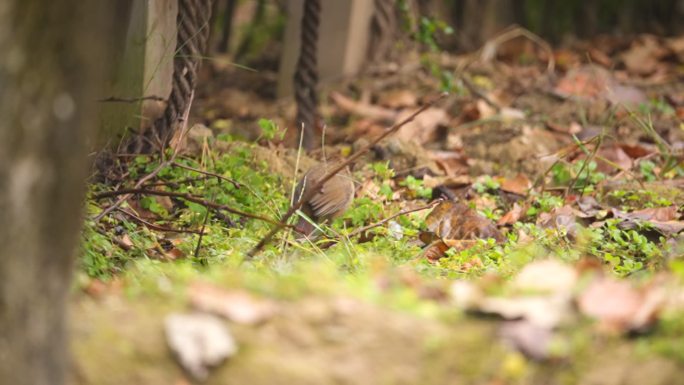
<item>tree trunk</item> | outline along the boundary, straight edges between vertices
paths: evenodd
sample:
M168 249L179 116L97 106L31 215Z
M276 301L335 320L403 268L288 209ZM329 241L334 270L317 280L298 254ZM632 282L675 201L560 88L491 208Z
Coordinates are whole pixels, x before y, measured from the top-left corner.
M113 45L105 37L115 36L116 15L125 15L125 2L112 1L84 2L77 0L6 0L0 2L0 144L0 380L3 384L26 385L60 384L64 382L66 364L65 303L69 288L71 268L81 220L82 199L87 168L87 146L90 129L95 125L99 86L107 69L106 50Z

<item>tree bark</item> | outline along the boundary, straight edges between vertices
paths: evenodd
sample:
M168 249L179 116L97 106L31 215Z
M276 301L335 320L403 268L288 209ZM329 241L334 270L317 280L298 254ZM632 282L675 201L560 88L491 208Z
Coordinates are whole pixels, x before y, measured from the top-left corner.
M106 38L117 35L114 30L117 16L127 14L118 1L83 2L78 0L6 0L0 2L0 145L0 380L4 384L23 385L63 384L66 370L65 302L68 293L73 257L81 221L82 200L87 169L87 148L89 133L96 122L98 90L107 69L107 48L113 45Z

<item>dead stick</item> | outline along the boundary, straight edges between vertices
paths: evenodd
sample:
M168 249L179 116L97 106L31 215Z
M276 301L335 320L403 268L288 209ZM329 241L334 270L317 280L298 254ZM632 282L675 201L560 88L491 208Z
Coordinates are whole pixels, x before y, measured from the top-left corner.
M230 178L225 177L221 175L207 171L201 170L175 162L173 162L171 166L182 168L191 171L209 176L212 176L230 183L236 188L238 189L241 187L240 183Z
M415 212L426 210L432 208L443 200L439 199L434 201L427 205L416 208L399 211L391 216L380 221L363 227L355 230L348 234L347 238L351 238L358 235L362 234L367 231L373 228L381 226L386 223L400 216L408 214Z
M141 194L174 197L184 199L204 206L219 210L223 210L241 216L259 220L276 225L280 223L272 219L255 214L248 213L228 206L205 200L199 197L184 193L171 192L167 191L160 191L137 188L133 188L131 189L121 189L114 191L105 192L93 195L93 199L100 199L112 197L120 195L129 196L135 194Z
M318 193L325 183L350 164L370 150L382 140L408 123L414 120L416 116L423 112L448 95L447 93L443 93L438 97L427 103L403 120L395 124L364 147L357 151L326 174L292 206L283 216L280 222L250 250L246 257L248 259L253 258L273 237L278 232L287 225L287 222L292 216L304 203L309 201L312 197Z
M189 113L194 97L194 89L191 94L189 102L183 117L183 125L180 134L179 139L174 147L174 151L169 159L163 162L151 172L143 177L135 184L134 188L138 189L149 180L155 177L164 168L172 164L179 152L181 143L183 138L187 132L187 124ZM113 204L105 209L99 214L92 219L95 223L99 222L103 217L110 213L130 197L130 195L123 195ZM164 153L162 149L162 154Z
M184 233L199 234L200 232L196 230L184 229L177 229L169 228L157 225L147 221L141 218L133 213L123 209L119 207L117 210L128 216L136 222L142 224L151 229L163 232L180 233Z

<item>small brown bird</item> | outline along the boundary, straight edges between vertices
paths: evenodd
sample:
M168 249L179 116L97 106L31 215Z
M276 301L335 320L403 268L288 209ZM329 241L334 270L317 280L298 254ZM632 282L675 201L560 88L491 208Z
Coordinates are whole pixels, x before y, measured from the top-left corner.
M345 168L326 182L319 191L307 202L303 204L300 210L315 222L321 224L331 220L343 214L348 208L353 201L355 189L349 168ZM307 171L297 185L295 190L294 201L297 202L310 192L311 190L326 173L332 169L335 165L322 163L311 168ZM315 227L301 216L295 228L299 237L311 235Z

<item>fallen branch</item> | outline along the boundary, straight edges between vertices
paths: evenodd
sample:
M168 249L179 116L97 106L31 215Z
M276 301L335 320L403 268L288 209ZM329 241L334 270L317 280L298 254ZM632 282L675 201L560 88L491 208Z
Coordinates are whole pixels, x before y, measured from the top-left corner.
M105 192L93 195L93 199L102 199L120 195L129 196L136 194L164 196L179 198L218 210L223 210L231 213L237 215L263 221L272 224L277 225L280 223L272 219L255 214L248 213L231 207L206 200L200 197L185 193L181 193L165 191L160 191L137 188L133 188L129 189L121 189L114 191Z
M384 219L372 224L363 227L355 230L348 234L345 238L352 238L360 235L371 229L381 226L386 223L400 216L408 214L415 212L426 210L432 208L442 201L442 199L438 199L427 205L412 209L408 209L400 211ZM319 249L326 249L332 246L345 236L337 233L335 237L327 237L324 244L319 245Z
M547 73L552 74L555 68L555 60L553 55L553 51L549 43L534 33L522 27L514 25L512 27L486 42L480 50L480 57L486 62L491 61L495 56L499 46L504 43L518 37L523 37L540 46L547 53Z
M415 119L415 117L446 97L448 93L443 93L438 97L427 103L403 120L397 123L363 147L328 172L301 197L298 202L291 206L274 228L251 249L245 258L251 259L283 228L287 226L287 222L301 206L319 192L325 183L350 164L370 150L386 137L397 131L402 127Z
M238 189L241 188L240 183L230 178L225 177L221 175L214 173L198 169L188 166L176 162L172 162L172 166L182 168L191 171L209 176L215 177L233 184L234 187Z
M121 212L129 217L135 221L153 230L164 232L179 233L183 233L200 234L200 232L196 230L184 229L177 229L169 228L157 225L147 221L138 216L133 213L128 211L121 208L117 208L117 211Z
M384 219L377 222L360 228L353 231L346 236L350 238L360 235L369 230L382 225L400 216L433 208L443 200L438 199L427 205L416 208L403 210L396 213Z
M163 181L153 183L149 183L140 187L147 189L155 187L161 187L165 186L173 188L178 188L181 184L185 184L190 183L206 180L212 178L209 176L200 176L202 177L187 178L179 180L175 180Z
M180 150L180 143L182 143L182 139L187 132L187 123L190 109L194 96L194 90L191 94L189 102L183 117L183 125L180 132L179 139L174 147L174 150L171 156L168 160L164 161L156 168L151 172L143 177L135 184L134 189L140 189L145 183L158 175L159 172L166 167L174 163L174 161ZM105 209L99 214L92 219L95 223L99 222L103 217L110 213L130 197L130 195L122 195L116 202ZM164 153L162 149L162 156Z
M103 99L98 100L98 102L110 102L131 103L135 103L141 101L149 100L158 101L162 101L166 102L168 100L159 96L152 95L148 96L132 98L110 97Z
M501 113L502 107L482 92L467 78L465 74L460 76L461 81L470 92L484 101L491 107L495 109L497 113Z

